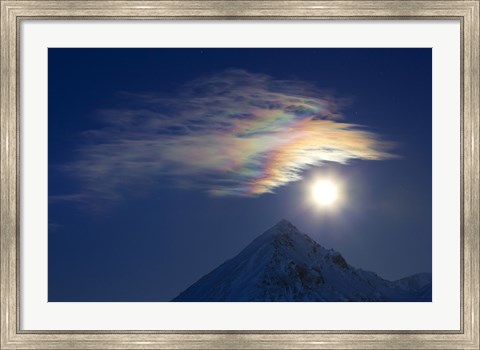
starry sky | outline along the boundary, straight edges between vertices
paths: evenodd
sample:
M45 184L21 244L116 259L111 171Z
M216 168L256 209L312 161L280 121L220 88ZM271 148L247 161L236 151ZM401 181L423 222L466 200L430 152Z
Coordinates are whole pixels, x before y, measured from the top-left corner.
M386 279L394 280L419 272L431 272L432 248L432 168L431 49L80 49L50 48L48 52L49 144L49 200L48 301L169 301L201 277L239 252L256 237L284 217L322 245L339 251L352 266L375 272ZM327 177L341 187L341 200L331 208L319 208L310 201L314 180Z

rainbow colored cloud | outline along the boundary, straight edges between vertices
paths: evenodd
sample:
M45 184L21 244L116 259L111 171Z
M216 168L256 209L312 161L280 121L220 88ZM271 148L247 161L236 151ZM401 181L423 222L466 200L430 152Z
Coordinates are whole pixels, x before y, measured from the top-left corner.
M390 145L382 141L374 134L354 125L343 122L338 110L338 101L309 83L291 80L278 80L263 74L256 74L233 69L194 80L182 86L176 93L169 95L158 93L137 95L125 94L127 107L99 111L105 127L84 133L88 141L79 148L79 158L67 168L83 182L87 193L91 195L117 196L126 188L162 182L176 187L201 189L218 196L255 196L272 192L279 187L301 179L305 169L328 162L345 163L353 159L379 160L393 157L388 151Z

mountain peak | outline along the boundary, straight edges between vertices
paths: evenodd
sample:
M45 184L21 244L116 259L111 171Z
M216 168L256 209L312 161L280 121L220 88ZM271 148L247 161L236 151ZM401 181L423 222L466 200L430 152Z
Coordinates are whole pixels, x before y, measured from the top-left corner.
M265 233L276 234L286 234L299 233L299 229L295 226L289 221L285 219L282 219L278 222Z
M286 219L283 218L277 222L274 226L275 227L295 226L292 223Z
M398 282L391 282L383 279L374 273L354 268L347 263L341 254L324 248L307 235L301 232L288 220L282 219L252 242L236 256L228 260L190 286L172 301L176 301L319 301L431 301L431 287L428 276L404 279Z

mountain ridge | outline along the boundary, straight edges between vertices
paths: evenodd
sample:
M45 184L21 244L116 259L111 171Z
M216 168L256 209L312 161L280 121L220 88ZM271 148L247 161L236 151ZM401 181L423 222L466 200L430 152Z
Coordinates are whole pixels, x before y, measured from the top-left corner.
M177 302L202 301L228 302L237 301L316 301L320 302L335 301L431 301L431 274L426 273L409 276L396 281L385 280L373 272L361 270L350 265L340 253L332 249L326 249L306 234L301 232L288 220L282 219L275 225L257 237L238 254L202 277L171 301Z

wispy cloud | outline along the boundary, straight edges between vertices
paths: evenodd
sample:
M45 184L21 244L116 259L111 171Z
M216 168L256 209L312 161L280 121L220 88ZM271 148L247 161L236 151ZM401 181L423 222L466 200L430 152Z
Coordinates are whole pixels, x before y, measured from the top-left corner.
M345 163L353 159L379 160L391 157L388 144L382 141L374 134L342 120L339 111L339 102L310 83L291 80L277 80L264 74L255 74L242 70L230 70L202 77L185 84L173 95L151 93L138 95L126 94L128 108L105 109L99 112L104 127L85 133L86 142L78 148L78 159L66 167L83 183L84 191L80 199L85 195L106 198L118 197L126 189L133 191L144 189L147 184L167 183L177 187L202 189L213 195L232 196L254 196L272 192L279 187L301 179L304 169L328 162Z

